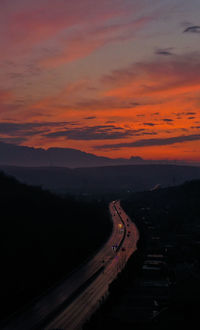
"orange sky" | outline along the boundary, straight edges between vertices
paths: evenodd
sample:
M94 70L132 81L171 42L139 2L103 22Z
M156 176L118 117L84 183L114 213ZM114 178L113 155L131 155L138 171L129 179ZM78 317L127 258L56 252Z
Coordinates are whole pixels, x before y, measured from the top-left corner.
M198 14L200 10L200 3L196 0L187 1L181 0L133 0L103 0L95 4L92 0L65 1L61 0L15 0L11 7L8 1L1 1L0 24L2 35L0 46L2 50L0 57L0 141L36 147L68 147L111 157L125 157L138 156L148 159L172 159L200 161L200 42L200 25Z

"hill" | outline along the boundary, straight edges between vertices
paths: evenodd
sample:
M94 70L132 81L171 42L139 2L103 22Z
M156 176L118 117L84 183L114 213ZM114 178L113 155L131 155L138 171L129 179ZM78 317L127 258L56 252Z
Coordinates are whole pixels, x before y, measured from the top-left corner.
M84 167L105 166L110 165L129 164L140 163L144 162L142 158L138 157L132 157L129 159L117 158L119 159L113 159L106 157L97 156L93 154L70 148L50 148L46 150L41 148L33 148L25 146L20 146L12 144L0 142L0 165L23 166L54 166L74 168L79 167Z
M2 318L28 302L58 281L64 278L73 268L77 266L97 250L101 246L111 233L111 224L108 213L107 206L100 202L91 201L86 203L70 198L62 198L40 188L21 184L11 177L7 177L2 173L0 173L0 196L1 218L0 230L1 234L1 247L0 251L1 267L1 277L0 288L3 305L0 312L0 317Z
M140 299L143 303L143 308L142 315L145 315L145 308L149 308L149 312L155 310L155 306L151 307L152 300L157 302L156 308L157 314L147 321L145 327L141 326L144 322L144 317L139 320L139 329L167 329L175 327L185 328L186 327L195 327L199 318L200 290L200 184L200 180L195 180L179 186L132 194L121 202L124 208L141 229L140 233L145 243L144 262L140 277L137 283L137 288L140 287L138 294ZM149 296L149 303L145 302L146 296L146 291L145 283L151 283L151 292ZM163 292L165 283L166 287L165 298ZM155 286L159 284L159 289Z
M0 140L0 165L18 166L29 167L65 167L72 168L91 167L95 167L125 165L150 164L166 164L189 165L193 164L182 161L164 160L145 160L138 156L132 156L128 159L124 158L112 158L100 156L75 149L69 148L59 148L57 147L45 149L41 148L36 148L25 146L21 146L9 143L1 142ZM194 163L195 166L200 164Z
M151 190L155 185L170 186L180 184L187 180L200 179L200 167L165 165L153 164L155 165L140 165L118 166L112 166L88 168L78 168L74 169L55 167L38 167L32 168L1 166L2 169L7 173L14 176L19 180L26 183L34 185L38 185L56 192L87 195L98 194L120 194L129 193L132 191Z

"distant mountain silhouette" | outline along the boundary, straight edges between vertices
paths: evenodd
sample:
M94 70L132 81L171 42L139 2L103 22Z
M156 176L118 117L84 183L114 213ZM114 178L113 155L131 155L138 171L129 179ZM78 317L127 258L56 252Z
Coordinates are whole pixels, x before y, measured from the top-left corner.
M0 165L25 166L50 166L75 168L78 167L93 167L97 166L118 165L140 163L144 162L143 158L137 157L132 157L129 159L117 158L119 159L113 159L106 157L97 156L93 154L84 152L79 150L68 148L50 148L46 150L41 148L33 148L25 146L21 146L0 142Z
M22 182L34 185L38 185L56 192L88 195L102 193L128 193L132 191L150 190L159 184L163 187L177 185L193 179L200 179L200 167L167 165L161 165L157 164L151 165L147 164L143 165L138 165L106 166L102 167L82 168L71 169L62 167L24 167L0 166L0 168L10 175L12 175Z

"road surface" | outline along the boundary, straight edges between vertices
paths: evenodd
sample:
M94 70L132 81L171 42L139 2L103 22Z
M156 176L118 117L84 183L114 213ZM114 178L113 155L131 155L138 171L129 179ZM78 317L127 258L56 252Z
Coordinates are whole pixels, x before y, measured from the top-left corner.
M80 329L83 324L92 314L98 307L100 301L108 292L108 287L125 265L126 261L137 248L137 242L139 238L139 233L135 225L131 221L121 207L119 201L114 201L109 204L109 208L113 223L113 231L111 236L104 246L90 261L75 272L61 284L28 308L24 314L17 315L1 329L8 330L14 329L16 330L43 329L51 330L56 328L70 330Z

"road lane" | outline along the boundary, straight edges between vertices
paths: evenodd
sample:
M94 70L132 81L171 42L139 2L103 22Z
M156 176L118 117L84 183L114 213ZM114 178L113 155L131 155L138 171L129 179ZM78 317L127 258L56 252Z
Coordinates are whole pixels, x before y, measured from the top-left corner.
M51 291L44 297L34 303L25 313L18 315L1 329L8 330L14 329L18 330L41 329L41 325L44 329L60 328L69 330L78 328L91 314L98 307L98 302L102 296L106 295L109 285L121 270L132 253L136 250L136 246L139 235L137 229L127 216L120 206L120 201L110 203L109 208L113 223L113 230L112 234L107 242L104 246L90 261L75 272L61 284ZM119 246L117 253L111 248L115 245ZM88 286L82 292L81 289L89 280ZM69 299L78 291L78 296L75 295L74 301ZM130 237L126 237L127 229L131 232ZM104 271L97 272L104 266ZM89 282L92 277L92 283ZM98 277L94 276L98 273ZM123 233L121 230L123 227Z
M73 303L56 318L51 322L48 325L45 329L49 330L57 328L73 330L81 329L81 327L84 323L92 314L98 307L100 299L105 296L108 292L108 288L110 283L115 279L117 275L122 269L125 265L127 261L132 254L137 248L137 242L139 238L139 233L136 227L130 220L126 214L122 209L119 202L114 203L110 204L110 211L115 220L113 220L117 226L117 230L120 235L120 241L113 242L120 245L119 250L115 253L112 259L110 259L105 268L99 275ZM122 237L119 226L122 222L124 230ZM129 237L127 237L127 232L130 231Z

